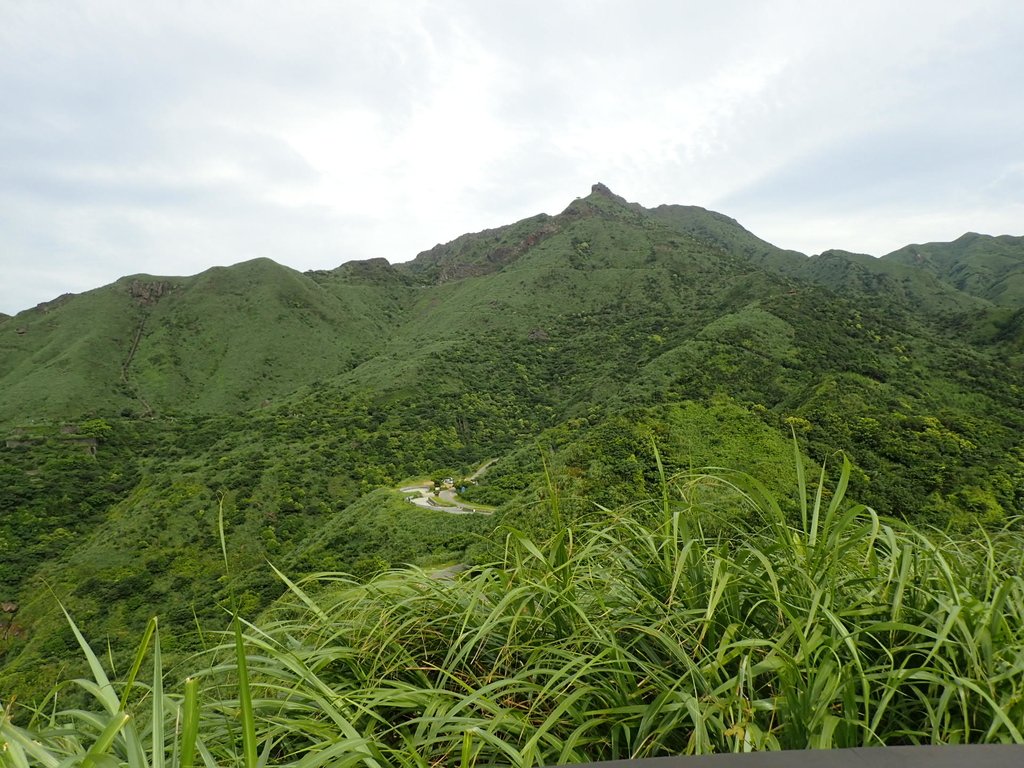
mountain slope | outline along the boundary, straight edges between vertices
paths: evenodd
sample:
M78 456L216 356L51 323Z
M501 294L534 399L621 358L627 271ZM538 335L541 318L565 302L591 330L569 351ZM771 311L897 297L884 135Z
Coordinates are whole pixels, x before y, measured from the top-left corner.
M966 314L988 310L992 305L980 297L965 293L932 275L893 261L884 261L868 255L835 250L830 250L806 260L794 274L848 297L857 297L868 300L888 311L899 310L912 314L928 316L932 319L947 318L952 314Z
M21 313L0 333L0 384L6 395L0 406L0 424L35 418L70 418L92 413L104 415L171 411L208 412L245 409L287 394L317 379L347 370L376 353L403 307L402 282L398 277L382 286L371 283L350 270L317 280L262 258L227 268L215 268L191 278L165 278L142 275L125 278L109 286Z
M1008 307L1020 307L1024 300L1024 237L1001 236L997 237L967 233L951 243L931 243L923 245L910 245L882 257L881 262L905 265L930 274L959 291Z
M0 650L10 685L28 692L49 686L72 642L47 583L92 633L110 637L114 654L126 653L152 609L180 632L176 653L189 650L193 617L215 627L231 589L253 613L280 589L264 565L268 558L293 573L335 567L364 573L410 559L430 566L460 558L473 541L499 541L503 522L541 532L555 526L546 500L555 489L567 518L660 490L655 448L669 473L712 463L750 469L784 492L791 433L812 460L833 462L841 449L855 462L848 492L887 515L922 518L938 526L998 525L1024 510L1022 306L994 302L994 281L962 290L941 270L832 250L814 258L773 247L721 214L678 205L646 210L597 185L555 216L542 215L438 245L406 265L374 260L303 274L261 259L184 278L131 277L95 291L61 299L0 323L0 423L9 437L0 455L0 598L19 603L18 629ZM499 508L492 518L426 517L394 490L410 478L465 476L491 458L497 460L467 494ZM232 576L223 578L217 522L223 514ZM1006 265L1017 245L1000 240Z
M908 311L936 316L985 312L995 305L1018 306L1024 301L1024 238L996 237L967 234L953 243L935 243L924 246L908 246L881 258L834 249L809 257L794 251L786 251L758 238L729 217L694 206L662 205L649 211L652 217L726 252L742 255L760 267L780 274L810 281L848 297L853 296L882 303L890 310L901 307Z

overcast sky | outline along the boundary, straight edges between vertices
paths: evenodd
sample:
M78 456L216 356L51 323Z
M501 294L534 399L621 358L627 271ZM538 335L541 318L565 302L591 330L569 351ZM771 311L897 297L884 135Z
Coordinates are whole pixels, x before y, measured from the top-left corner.
M402 262L439 242L542 212L556 213L599 180L631 202L697 204L725 213L776 245L813 254L832 247L880 255L908 243L953 239L966 231L1024 235L1024 4L1020 0L748 2L733 0L530 1L434 0L187 2L0 0L0 312L13 313L66 292L81 292L133 273L182 275L263 255L298 269L332 268L349 259L379 257Z

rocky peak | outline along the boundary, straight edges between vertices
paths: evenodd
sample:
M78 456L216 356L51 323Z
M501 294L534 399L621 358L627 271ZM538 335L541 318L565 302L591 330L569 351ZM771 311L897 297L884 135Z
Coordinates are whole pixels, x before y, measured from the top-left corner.
M638 204L629 202L621 196L617 195L605 184L598 182L592 185L590 194L582 199L578 197L562 212L561 216L576 217L584 216L621 217L626 211L631 216L645 213L645 209Z

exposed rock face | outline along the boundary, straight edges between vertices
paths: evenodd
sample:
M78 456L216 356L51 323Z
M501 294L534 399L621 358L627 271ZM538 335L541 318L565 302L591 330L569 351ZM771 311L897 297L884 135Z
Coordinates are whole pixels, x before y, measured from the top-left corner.
M557 233L560 228L555 222L549 222L528 235L515 244L498 247L486 255L487 263L482 265L465 265L457 266L449 271L442 271L441 281L460 278L478 274L485 274L495 271L505 265L514 261L535 245Z
M153 281L133 280L128 287L128 291L130 296L135 299L138 304L148 306L156 303L160 298L168 293L171 288L171 284L166 281Z
M625 212L634 217L642 215L647 211L638 204L629 202L625 199L611 191L609 187L599 182L592 185L591 194L584 198L577 198L561 213L559 217L568 217L577 218L587 216L597 216L606 218L620 216ZM608 202L616 204L609 207Z
M543 328L538 327L531 330L528 335L528 339L532 341L545 341L549 340L549 336Z
M514 261L535 245L561 231L561 223L556 219L545 216L534 230L516 242L496 247L484 253L482 261L463 261L461 250L478 238L479 234L438 246L419 255L436 262L438 266L436 281L439 283L496 272L506 265Z

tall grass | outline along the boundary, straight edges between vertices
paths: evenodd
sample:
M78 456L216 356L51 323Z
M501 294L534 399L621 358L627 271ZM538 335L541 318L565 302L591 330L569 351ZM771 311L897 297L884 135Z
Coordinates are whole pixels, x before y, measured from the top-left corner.
M845 465L833 490L822 475L811 490L800 473L799 501L791 514L754 480L737 474L689 475L666 480L661 498L596 516L541 543L510 531L502 560L449 581L412 569L386 573L364 585L339 574L321 574L295 583L281 574L289 596L260 624L235 624L216 660L186 684L186 697L160 693L157 658L147 714L152 748L132 734L132 693L108 694L96 661L93 681L81 682L104 705L89 713L46 710L24 732L5 722L0 732L16 765L57 765L68 755L102 754L127 765L186 765L191 743L207 765L287 764L304 767L357 765L538 765L672 754L927 743L1024 742L1019 725L1024 722L1024 535L1011 529L958 538L881 519L871 510L843 500L850 466Z

